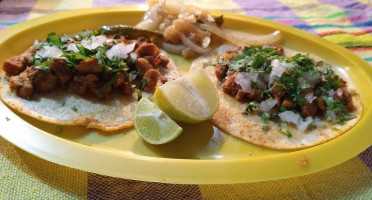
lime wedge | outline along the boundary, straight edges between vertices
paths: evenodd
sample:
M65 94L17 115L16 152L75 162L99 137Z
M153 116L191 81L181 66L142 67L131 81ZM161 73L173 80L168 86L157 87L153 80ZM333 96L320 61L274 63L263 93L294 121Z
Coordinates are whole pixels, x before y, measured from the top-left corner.
M160 109L162 110L174 120L189 123L197 123L211 118L217 110L219 104L219 100L217 92L213 84L206 73L202 68L188 73L184 76L173 81L170 81L157 88L154 95L155 100Z
M135 110L134 121L134 126L139 135L147 142L151 144L163 144L169 142L173 140L179 136L183 129L163 112L157 106L157 105L146 98L141 98L141 99L136 106Z

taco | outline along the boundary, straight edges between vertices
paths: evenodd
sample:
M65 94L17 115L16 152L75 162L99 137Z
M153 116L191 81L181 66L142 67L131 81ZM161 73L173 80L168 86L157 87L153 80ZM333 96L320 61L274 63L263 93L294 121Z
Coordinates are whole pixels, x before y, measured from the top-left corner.
M229 134L257 145L274 149L286 150L306 148L328 141L342 134L355 125L361 116L362 106L359 96L349 83L336 74L331 65L327 64L314 56L303 54L278 46L248 46L236 48L229 46L222 46L209 56L197 60L192 64L192 69L204 66L207 73L218 91L220 102L218 110L211 120L213 124Z
M10 58L4 62L0 88L0 95L2 100L13 109L42 121L62 125L82 125L88 128L95 128L107 131L112 131L133 126L134 109L139 98L143 95L151 95L158 86L167 81L179 77L179 73L177 68L169 55L159 49L156 45L151 42L149 37L128 38L118 34L105 34L105 29L97 31L85 31L75 34L58 36L52 33L47 36L46 40L40 41L35 41L34 45L21 55Z

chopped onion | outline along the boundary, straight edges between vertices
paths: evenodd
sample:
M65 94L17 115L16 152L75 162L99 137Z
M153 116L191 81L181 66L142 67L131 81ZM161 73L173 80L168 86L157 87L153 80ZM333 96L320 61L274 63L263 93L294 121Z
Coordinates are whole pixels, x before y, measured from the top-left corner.
M318 127L320 127L324 125L326 123L324 121L317 117L315 117L313 121L313 124Z
M313 122L313 118L310 116L304 119L303 121L301 117L300 119L297 124L296 123L298 129L302 132L306 130L309 125Z
M133 51L136 44L134 41L133 43L126 45L122 43L117 44L115 45L106 52L107 57L108 57L111 61L113 57L123 58L127 58L129 53Z
M133 59L137 59L138 56L135 52L131 52L130 54L130 58Z
M248 73L244 72L241 72L237 73L237 74L235 78L235 82L239 85L240 85L243 91L247 93L250 93L251 91L251 83L249 79Z
M264 79L262 75L262 73L257 79L255 83L256 83L257 87L262 90L264 90L268 87L267 86L264 80L262 79Z
M277 100L275 99L268 99L264 101L262 101L259 105L261 110L264 111L268 111L272 109L277 103Z
M261 73L252 73L250 77L250 80L254 83L256 83L259 75Z
M100 36L91 36L91 38L82 40L81 43L82 46L90 50L93 50L100 46L104 46L103 45L106 41L108 39L107 37L103 35L98 35Z
M64 54L63 53L59 48L52 46L43 46L43 48L35 53L35 58L53 58L60 57Z
M326 112L326 116L327 116L331 117L331 121L334 122L336 121L336 115L333 111L327 110Z
M333 99L333 97L335 93L335 92L332 88L328 93L329 97L332 97Z
M281 62L277 59L275 59L271 61L272 70L270 74L269 80L269 84L270 86L273 82L275 80L281 77L284 72L289 68L293 67L293 65L289 63L284 62L284 61Z
M315 76L312 75L312 71L308 70L310 71L308 71L304 74L303 78L310 83L311 86L313 86L317 83L319 79L319 75L315 75Z
M316 99L316 95L315 97L314 95L311 91L310 93L307 93L304 98L310 103L314 102L312 101Z
M300 84L302 89L309 88L311 86L309 82L302 77L300 77L299 79L298 77L299 84Z
M287 122L294 123L292 124L297 124L301 117L300 115L295 113L292 111L285 111L283 112L278 114L278 115L282 121Z
M66 48L67 51L71 51L75 53L78 53L79 51L79 49L77 47L75 43L69 43Z
M341 88L338 88L336 91L337 96L342 96L343 92Z
M304 121L302 118L299 114L295 113L292 111L285 111L283 112L278 114L278 115L282 121L289 122L294 124L297 126L298 130L302 131L306 130L308 126L312 123L313 119L312 117L307 117Z
M188 38L183 34L181 32L180 37L183 43L184 44L188 47L189 47L194 51L197 53L202 54L208 53L210 49L208 48L203 48L194 43Z

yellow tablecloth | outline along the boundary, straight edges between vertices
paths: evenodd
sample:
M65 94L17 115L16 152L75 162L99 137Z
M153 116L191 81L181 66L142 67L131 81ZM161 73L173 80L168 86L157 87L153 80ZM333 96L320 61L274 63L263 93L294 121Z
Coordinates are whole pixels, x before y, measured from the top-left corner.
M372 146L359 155L339 165L320 172L305 176L280 180L241 184L221 185L184 185L144 182L108 177L65 167L43 160L16 147L0 137L0 199L372 199ZM299 1L289 0L270 0L258 1L230 0L222 1L202 0L198 1L194 0L188 2L203 8L216 9L250 15L290 25L318 35L346 47L372 64L372 10L368 1L358 0L341 1L335 0L303 0ZM110 1L90 0L82 0L78 1L70 0L1 0L0 5L0 30L17 23L46 14L60 11L90 7L137 4L145 4L144 0L114 0Z

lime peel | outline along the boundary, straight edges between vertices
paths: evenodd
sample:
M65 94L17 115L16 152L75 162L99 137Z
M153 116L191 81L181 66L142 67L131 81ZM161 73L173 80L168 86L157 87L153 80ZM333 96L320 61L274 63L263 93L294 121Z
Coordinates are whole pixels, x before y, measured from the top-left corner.
M162 111L158 107L155 103L151 102L148 98L142 98L137 104L135 109L134 122L134 126L137 132L140 136L143 139L147 142L151 144L157 144L155 145L167 143L177 138L183 130L182 128L167 115Z

